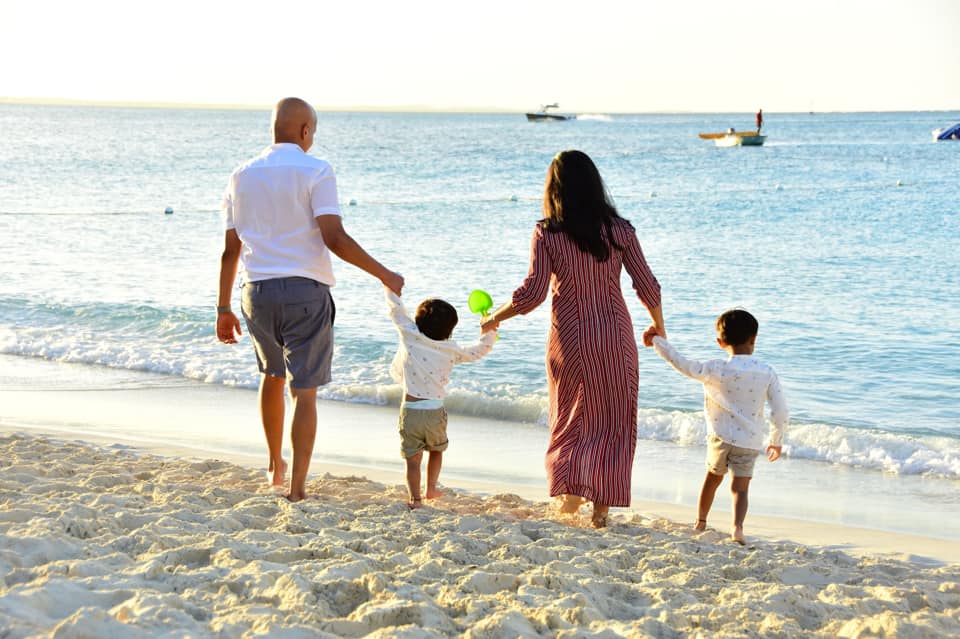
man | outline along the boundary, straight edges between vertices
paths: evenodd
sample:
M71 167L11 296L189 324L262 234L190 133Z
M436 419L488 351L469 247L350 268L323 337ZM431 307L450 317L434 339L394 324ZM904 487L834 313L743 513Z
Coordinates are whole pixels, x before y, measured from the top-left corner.
M756 125L757 133L759 134L762 128L763 122L763 114L762 109L759 109L756 115Z
M273 110L273 144L232 173L221 206L225 227L225 246L221 259L216 327L218 340L228 344L236 343L241 324L231 308L231 295L239 265L243 275L241 310L254 345L261 378L259 398L260 412L269 452L268 473L273 486L284 487L286 464L281 455L285 408L284 387L289 382L293 411L291 430L293 461L289 498L293 503L306 498L305 483L314 445L317 422L317 387L330 382L335 308L328 289L335 284L330 252L379 279L387 287L399 295L405 280L374 259L342 228L334 171L327 162L306 154L313 144L317 121L316 111L300 98L285 98Z

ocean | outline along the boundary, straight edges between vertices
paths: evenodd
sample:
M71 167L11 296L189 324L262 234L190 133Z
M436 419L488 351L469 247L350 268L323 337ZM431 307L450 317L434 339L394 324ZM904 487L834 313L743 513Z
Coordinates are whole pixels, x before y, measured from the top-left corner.
M406 277L404 296L411 308L424 297L444 297L458 308L461 321L453 337L464 343L477 338L477 320L465 303L470 291L481 287L502 303L526 276L530 236L538 218L546 168L557 151L576 147L593 157L621 214L635 225L647 259L663 288L666 325L671 341L688 356L704 359L723 356L714 341L713 318L728 307L742 306L761 322L756 355L778 369L793 417L785 445L787 460L803 460L806 474L831 467L898 487L897 481L937 485L934 499L956 512L960 472L960 272L955 175L960 171L960 144L931 142L931 130L960 120L957 113L766 113L764 147L718 148L697 133L752 128L752 114L583 115L573 122L529 123L519 114L320 113L314 154L330 161L336 170L345 227L371 254ZM80 366L86 373L56 381L65 388L193 384L253 391L258 383L250 341L225 347L214 336L216 284L223 233L217 206L231 170L269 144L269 111L0 104L0 245L5 275L0 281L0 356L27 366L43 360ZM547 431L544 350L549 318L548 302L533 314L504 323L494 353L479 362L455 368L447 406L452 414L507 423L541 435ZM399 394L387 371L397 344L378 282L347 264L335 260L337 317L333 383L321 390L321 398L347 404L395 405ZM702 458L704 433L701 387L669 369L650 349L641 351L638 434L642 444L681 457ZM637 335L650 323L641 304L627 295Z

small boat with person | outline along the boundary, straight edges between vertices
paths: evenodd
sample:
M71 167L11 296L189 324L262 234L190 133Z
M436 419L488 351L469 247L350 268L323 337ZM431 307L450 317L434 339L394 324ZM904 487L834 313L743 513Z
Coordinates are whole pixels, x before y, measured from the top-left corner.
M561 121L576 120L576 114L568 114L552 112L548 110L560 108L557 103L541 105L539 112L527 112L526 117L528 121Z
M767 136L761 135L759 131L749 131L739 132L730 127L726 132L720 133L700 133L699 138L713 140L716 146L721 147L748 146L762 146Z

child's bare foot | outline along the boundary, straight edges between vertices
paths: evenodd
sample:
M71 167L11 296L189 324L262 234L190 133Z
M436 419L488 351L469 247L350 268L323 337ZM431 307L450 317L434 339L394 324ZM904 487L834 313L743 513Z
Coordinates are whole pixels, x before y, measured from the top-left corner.
M559 509L562 514L574 514L578 512L580 507L588 501L588 500L577 495L565 494L562 497Z
M428 488L426 492L426 499L437 499L443 496L443 492L437 488Z
M292 492L286 495L286 499L292 503L296 503L308 499L308 497L306 493L302 491Z
M742 526L734 526L731 533L731 539L737 543L741 545L745 545L745 539Z
M421 508L423 506L421 498L413 498L407 502L408 507L412 510Z
M266 473L266 477L271 487L276 488L280 487L281 489L285 484L285 475L287 468L287 463L281 458L279 465L275 465L271 462L269 467Z
M707 525L706 527L707 520L705 519L698 519L694 527L694 530L698 531L702 531L706 530Z

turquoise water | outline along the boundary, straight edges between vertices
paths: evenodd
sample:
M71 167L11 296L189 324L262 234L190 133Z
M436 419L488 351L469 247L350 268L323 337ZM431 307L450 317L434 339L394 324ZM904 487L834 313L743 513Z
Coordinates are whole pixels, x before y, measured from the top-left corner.
M663 287L666 322L671 339L685 354L702 358L718 356L711 325L716 314L735 304L752 310L761 323L757 354L778 369L795 419L787 439L789 456L879 471L960 479L960 267L955 177L960 167L960 144L931 143L930 130L960 120L956 113L832 114L767 114L765 147L721 149L696 137L698 132L750 127L752 115L596 115L565 123L530 124L519 114L482 115L321 113L315 154L329 160L337 171L346 228L377 258L405 275L410 304L430 295L448 298L462 314L455 338L473 340L477 323L465 304L470 289L483 287L500 303L523 280L546 167L557 150L579 147L594 158L621 213L635 224L648 260ZM175 378L254 388L258 378L249 341L227 348L213 334L216 277L223 234L216 206L231 169L269 143L269 112L0 105L0 244L7 276L0 280L0 353L155 373L160 386ZM484 361L455 369L448 406L452 412L545 425L544 346L549 319L547 304L530 316L506 323L494 352ZM396 345L378 283L348 265L336 262L338 318L334 381L321 395L345 402L388 403L398 396L387 370ZM641 353L639 437L698 448L703 437L700 388L667 368L650 350ZM647 325L646 313L635 299L629 301L638 332Z

